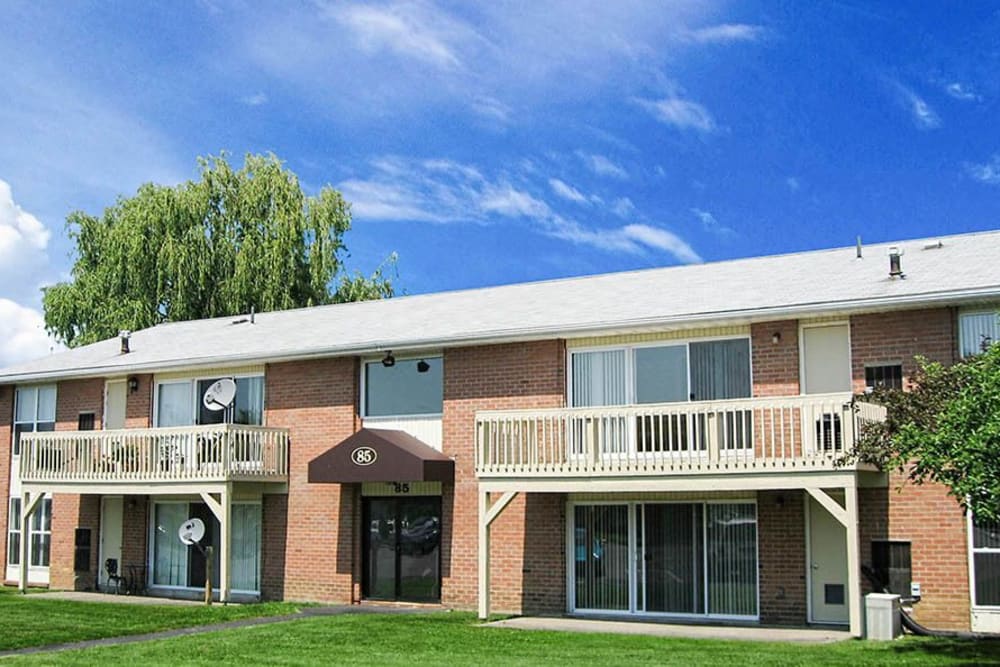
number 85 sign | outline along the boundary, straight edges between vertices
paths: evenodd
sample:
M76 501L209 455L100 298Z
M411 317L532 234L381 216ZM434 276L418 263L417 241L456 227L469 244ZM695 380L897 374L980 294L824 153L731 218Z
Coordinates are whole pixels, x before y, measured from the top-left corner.
M351 454L351 459L354 464L360 466L367 466L373 464L377 459L377 452L372 448L368 446L362 446L353 450Z

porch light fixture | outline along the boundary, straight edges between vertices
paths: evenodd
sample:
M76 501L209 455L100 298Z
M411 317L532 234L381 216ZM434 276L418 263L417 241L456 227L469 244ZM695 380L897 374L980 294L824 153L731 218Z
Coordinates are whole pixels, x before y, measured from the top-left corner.
M417 373L425 373L429 371L430 367L429 363L422 359L416 365Z
M391 351L388 351L384 357L381 362L384 367L389 368L393 367L395 365L396 361Z
M771 339L773 344L777 344L780 343L781 339L781 333L779 332L774 332Z
M130 376L128 379L128 386L130 393L136 393L139 388L139 379L135 376Z

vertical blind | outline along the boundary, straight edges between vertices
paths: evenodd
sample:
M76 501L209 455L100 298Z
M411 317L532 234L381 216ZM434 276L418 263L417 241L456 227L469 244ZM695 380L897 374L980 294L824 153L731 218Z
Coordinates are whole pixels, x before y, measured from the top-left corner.
M573 385L572 402L574 407L620 405L627 403L626 388L626 362L625 349L572 354Z
M635 521L630 525L627 505L576 505L574 512L576 609L611 610L699 615L754 617L758 615L757 550L756 506L752 503L637 503L635 507ZM629 532L634 535L636 553L634 561L628 559ZM634 575L636 584L634 602L629 599L628 582Z
M961 357L965 357L977 354L982 351L984 344L1000 341L1000 318L996 312L989 312L985 313L972 313L959 315L959 336Z
M973 564L975 583L975 591L974 604L978 606L1000 606L1000 522L992 522L973 518Z

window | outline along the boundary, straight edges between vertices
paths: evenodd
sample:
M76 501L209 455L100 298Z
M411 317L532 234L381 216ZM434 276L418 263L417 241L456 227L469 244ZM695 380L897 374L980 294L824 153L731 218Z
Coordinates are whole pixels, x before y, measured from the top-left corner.
M56 408L56 386L44 386L42 387L18 387L16 391L15 406L13 454L17 457L20 453L20 438L22 433L51 431L55 430Z
M911 542L893 541L872 541L872 568L875 576L883 588L887 588L891 592L906 597L910 595L910 586L912 578L911 563Z
M50 498L44 498L31 517L29 527L29 564L34 567L48 567L50 554L52 502Z
M8 526L8 547L7 562L11 565L19 565L21 552L20 537L21 513L21 498L10 498L9 503Z
M264 376L247 376L231 378L235 381L237 390L233 404L228 409L215 411L206 408L201 399L207 389L220 378L206 378L202 379L161 382L157 384L156 413L156 426L162 427L226 423L257 425L263 424L264 400Z
M717 400L750 397L751 390L749 339L742 338L609 350L573 352L571 357L572 387L570 401L573 407L678 402L692 400Z
M220 528L218 522L205 503L157 502L154 506L154 531L152 539L152 569L151 580L154 586L186 588L201 588L205 582L205 561L198 548L185 546L177 537L178 529L188 518L197 517L203 520L206 526L206 535L201 544L206 545L219 544ZM253 503L233 503L231 517L232 529L230 563L231 567L231 586L235 591L258 592L260 588L261 505ZM213 586L219 587L220 550L216 548L213 552Z
M440 415L443 411L443 361L441 357L426 357L418 359L397 359L393 366L387 367L379 361L366 362L363 368L364 374L363 379L364 417L375 417L430 415Z
M959 315L959 344L961 357L971 356L980 352L987 346L1000 340L1000 317L994 309L988 312L966 313Z
M900 364L865 366L865 381L866 387L872 389L876 388L899 389L903 389L903 382L902 367Z
M972 550L974 585L973 606L1000 606L1000 522L991 522L978 519L972 516Z
M78 414L78 431L85 431L94 430L95 426L95 414L92 412L87 412Z

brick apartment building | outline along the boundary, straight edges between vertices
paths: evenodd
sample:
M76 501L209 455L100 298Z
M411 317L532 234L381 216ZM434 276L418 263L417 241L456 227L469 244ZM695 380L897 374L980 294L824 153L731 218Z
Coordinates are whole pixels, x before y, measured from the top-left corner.
M208 527L202 542L213 546L215 592L221 599L366 600L424 601L488 612L592 614L786 624L841 623L860 635L865 564L905 594L919 585L915 617L931 627L1000 630L1000 529L966 516L940 486L914 487L864 465L834 466L865 420L881 418L880 407L849 404L852 395L878 383L905 387L918 354L947 364L975 351L998 331L1000 231L824 251L161 325L0 371L0 440L12 446L0 460L0 493L10 501L0 523L6 547L6 582L66 589L104 589L114 583L104 565L112 558L129 586L160 596L196 595L206 579L205 557L178 539L180 525L196 516ZM901 271L890 271L890 253L901 257Z

